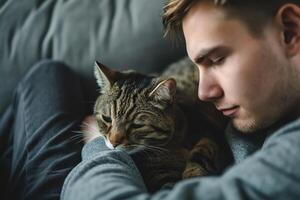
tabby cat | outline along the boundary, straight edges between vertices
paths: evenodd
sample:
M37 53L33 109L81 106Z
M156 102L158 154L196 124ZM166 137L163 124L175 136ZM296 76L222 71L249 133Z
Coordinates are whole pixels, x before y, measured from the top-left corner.
M114 149L118 148L133 149L142 148L142 151L133 155L134 160L139 168L147 186L150 191L154 191L158 189L166 183L175 182L183 178L215 174L221 172L223 166L221 152L222 131L226 123L222 115L215 110L212 105L201 102L197 100L197 81L198 73L193 63L187 58L170 67L159 77L145 75L132 71L128 71L120 72L112 70L102 64L96 62L95 69L95 75L100 89L100 93L95 103L94 112L98 127L98 133L105 138L106 144L109 148Z

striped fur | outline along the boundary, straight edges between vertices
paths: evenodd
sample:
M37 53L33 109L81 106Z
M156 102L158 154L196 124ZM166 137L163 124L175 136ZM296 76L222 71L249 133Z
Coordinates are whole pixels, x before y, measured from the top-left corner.
M205 106L197 101L197 81L198 73L195 67L189 60L185 59L175 65L171 65L161 76L157 77L149 76L137 73L132 71L128 72L117 72L109 69L100 63L96 63L95 70L95 75L100 88L99 96L96 101L94 108L94 112L99 130L99 135L105 138L108 147L112 148L127 147L145 147L147 151L146 156L139 157L137 164L142 173L148 188L152 191L158 189L165 183L195 176L201 176L216 173L219 169L218 164L219 149L217 144L213 141L205 137L201 137L199 141L187 141L188 136L187 132L193 129L188 129L187 113L183 112L182 107L193 107L197 112ZM212 116L210 110L204 113L192 117L203 121L204 122L196 125L203 133L198 134L202 136L205 131L211 131L205 127L209 124L219 126L219 122L216 117ZM190 149L186 143L192 144Z

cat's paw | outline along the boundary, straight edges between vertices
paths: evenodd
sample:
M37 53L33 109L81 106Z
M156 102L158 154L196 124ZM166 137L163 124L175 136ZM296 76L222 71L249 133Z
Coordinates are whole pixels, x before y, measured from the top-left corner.
M197 163L193 162L188 162L183 173L182 174L182 178L185 179L199 176L203 176L207 175L207 171L202 166Z

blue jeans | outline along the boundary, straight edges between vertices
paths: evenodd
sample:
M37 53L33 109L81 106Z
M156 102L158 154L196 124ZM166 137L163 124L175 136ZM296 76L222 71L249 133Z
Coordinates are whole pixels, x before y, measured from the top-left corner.
M0 123L0 174L1 180L0 195L0 199L26 199L30 200L39 199L59 199L60 194L64 179L71 170L81 159L80 154L82 146L82 139L79 134L74 133L80 129L80 123L88 111L84 98L82 87L80 80L64 63L46 60L39 63L33 67L26 75L19 84L15 92L13 101L1 118Z

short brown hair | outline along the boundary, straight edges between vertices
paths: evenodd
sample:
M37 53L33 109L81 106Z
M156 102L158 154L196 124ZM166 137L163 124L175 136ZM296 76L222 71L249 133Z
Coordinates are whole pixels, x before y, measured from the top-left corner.
M182 34L182 21L185 16L194 4L205 1L209 1L213 2L217 6L219 6L224 9L229 17L236 17L240 19L246 24L251 33L256 36L260 36L263 26L275 16L279 8L283 5L287 3L292 3L300 6L300 0L261 0L257 1L253 0L169 0L167 4L164 8L164 11L162 19L163 24L165 28L165 36L171 33L177 33Z

